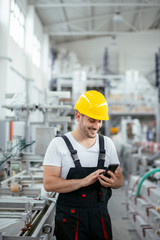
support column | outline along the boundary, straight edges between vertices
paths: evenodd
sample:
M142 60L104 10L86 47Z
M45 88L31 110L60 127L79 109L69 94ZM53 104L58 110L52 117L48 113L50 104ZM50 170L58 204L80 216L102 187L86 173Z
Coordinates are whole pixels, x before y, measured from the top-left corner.
M156 123L156 140L159 144L160 142L160 48L157 54L156 52L155 58L156 56L155 61L155 63L156 67L155 65L156 75L156 79L157 95L157 108Z
M107 75L108 73L108 63L109 65L108 58L108 50L106 47L104 54L104 74ZM110 84L110 83L108 79L104 79L104 95L107 100L108 103L109 92ZM104 134L109 137L110 137L110 124L109 119L108 121L104 121L104 128L105 126ZM108 107L110 107L109 105Z
M158 101L157 111L156 124L156 142L159 143L160 143L160 101ZM160 95L160 85L158 91L159 92L158 95Z
M33 6L28 6L26 20L26 34L25 43L26 61L26 75L28 79L26 79L26 104L29 104L30 102L29 93L30 77L32 80L32 53L33 45L34 27L34 11L35 11Z
M24 74L28 77L25 79L26 89L26 105L29 105L30 103L30 95L29 97L30 91L30 87L32 76L32 53L33 45L34 27L34 17L35 11L34 6L28 6L27 10L26 21L26 34L25 43L26 61L26 74ZM28 109L27 113L25 125L25 138L26 142L27 142L31 140L30 137L30 112ZM26 167L27 171L29 168L29 164L27 161ZM31 150L27 148L25 152L29 152Z

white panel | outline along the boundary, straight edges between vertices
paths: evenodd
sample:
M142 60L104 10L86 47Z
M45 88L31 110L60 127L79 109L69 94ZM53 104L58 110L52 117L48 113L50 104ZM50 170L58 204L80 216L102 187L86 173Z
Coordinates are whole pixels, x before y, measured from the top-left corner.
M1 120L0 121L0 148L3 150L7 149L7 142L9 139L9 122L8 122Z
M36 130L36 136L35 149L35 153L39 155L44 155L50 142L56 134L56 128L48 127L37 127Z

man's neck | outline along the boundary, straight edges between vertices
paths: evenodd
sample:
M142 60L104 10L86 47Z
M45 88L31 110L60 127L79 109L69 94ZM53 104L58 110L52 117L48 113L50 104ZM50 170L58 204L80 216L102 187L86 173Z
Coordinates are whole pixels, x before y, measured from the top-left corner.
M89 138L86 136L76 128L76 129L71 132L72 135L77 142L83 146L88 149L92 147L95 143L96 141L96 137L94 138Z

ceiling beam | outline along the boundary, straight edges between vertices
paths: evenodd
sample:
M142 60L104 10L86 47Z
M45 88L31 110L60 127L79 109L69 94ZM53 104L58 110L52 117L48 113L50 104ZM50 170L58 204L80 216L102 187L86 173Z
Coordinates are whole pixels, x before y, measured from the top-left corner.
M76 30L81 31L86 31L86 29L76 25L72 24L70 24L70 27Z
M116 6L123 7L138 7L136 6L143 7L159 7L160 5L160 1L159 3L157 2L125 2L118 2L114 3L114 2L107 3L103 3L97 2L99 3L89 2L86 3L84 2L80 3L51 3L53 4L47 3L43 3L31 4L33 5L37 8L49 8L66 7L92 7L90 6L97 7L118 7Z
M89 21L88 22L88 30L92 31L93 29L93 23L92 19L93 15L93 6L89 6L88 9L88 13L91 20ZM90 0L88 0L88 3L90 3Z
M57 25L70 24L80 23L93 20L97 20L106 19L106 14L103 15L95 16L83 18L76 19L68 21L58 22L54 22L44 26L44 28L49 28ZM131 14L132 13L149 11L153 9L156 9L154 8L143 8L145 9L138 10L134 9L136 10L121 11L121 14L123 14L123 16L127 14ZM113 11L112 13L108 13L107 16L107 17L112 16L113 16Z
M132 21L132 25L135 26L137 25L137 27L140 31L140 21L142 12L141 14L141 12L142 8L138 6L137 9L136 7L137 13L136 11ZM141 3L143 0L140 0Z
M103 36L107 35L109 36L122 35L126 35L134 33L142 35L154 34L153 33L152 31L127 31L129 32L122 31L124 32L118 31L110 31L96 32L90 31L74 32L60 32L56 31L54 32L50 32L49 35L52 36L100 36L104 35ZM158 35L160 34L159 31L154 31L155 36L157 32L157 36Z
M151 24L150 22L150 26L149 24L147 29L151 29L158 28L160 25L160 11L159 9L155 17L152 22Z
M64 16L65 22L68 22L69 20L66 13L66 9L65 8L61 8L63 16ZM66 27L69 32L70 28L70 27L67 23ZM61 4L63 4L63 1L62 3L63 0L60 0Z
M122 20L122 22L126 25L131 29L134 31L137 31L137 29L131 24L123 17Z
M102 29L106 24L107 23L108 23L111 18L111 15L109 18L107 16L106 20L105 18L103 22L102 22L93 29L95 31Z

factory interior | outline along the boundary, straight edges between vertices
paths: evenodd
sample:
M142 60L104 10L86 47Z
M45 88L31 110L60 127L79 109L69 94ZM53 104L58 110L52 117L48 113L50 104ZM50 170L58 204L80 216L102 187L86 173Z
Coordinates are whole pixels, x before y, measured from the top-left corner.
M89 90L95 90L101 92L107 100L109 111L109 121L104 121L100 133L111 138L116 148L124 178L124 185L118 189L114 189L108 205L112 223L113 240L160 240L160 0L72 0L0 0L0 240L54 240L55 208L58 194L54 192L46 192L43 185L43 162L46 149L52 139L74 129L76 125L74 105L80 95Z

